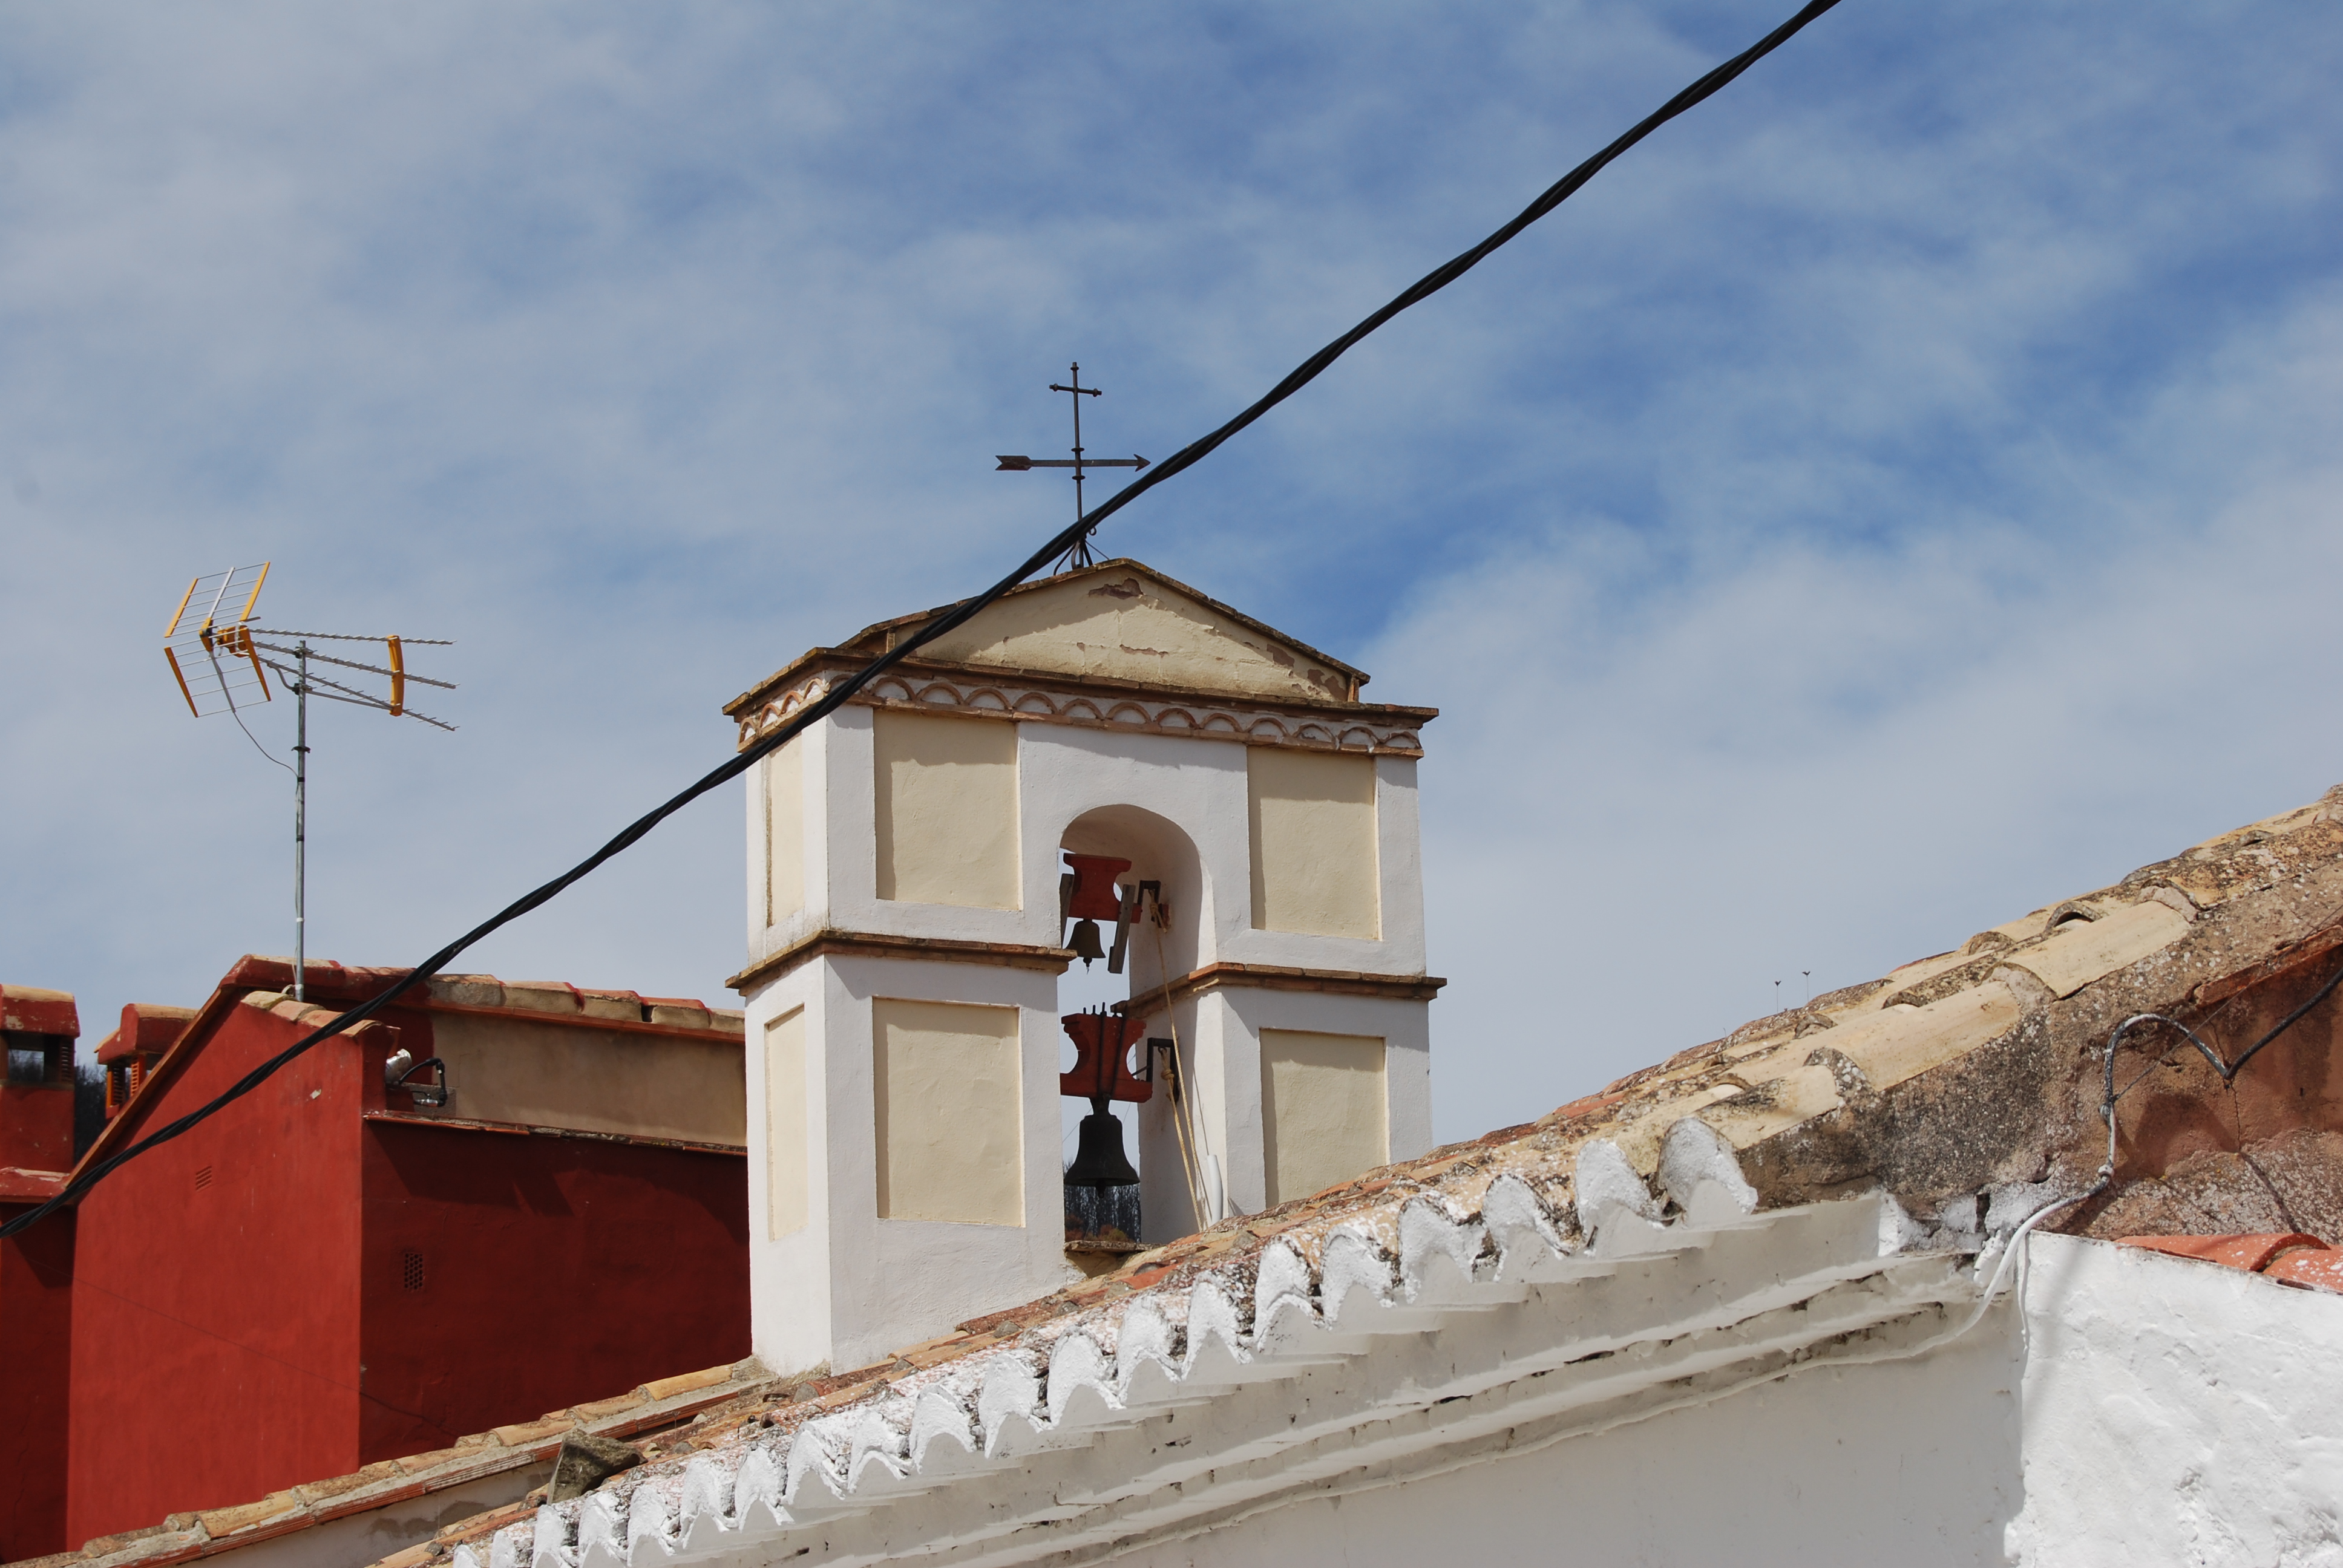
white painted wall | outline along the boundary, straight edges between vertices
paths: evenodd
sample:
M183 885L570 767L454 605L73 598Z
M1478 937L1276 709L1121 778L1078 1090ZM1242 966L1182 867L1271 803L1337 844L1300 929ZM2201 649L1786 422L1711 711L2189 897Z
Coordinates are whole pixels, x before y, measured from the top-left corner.
M757 1352L778 1370L848 1366L949 1331L958 1322L1045 1294L1072 1276L1062 1252L1057 978L1043 971L907 960L821 957L747 994L749 1053L753 1334ZM798 908L769 898L773 830L787 832L790 813L774 814L769 769L755 775L749 808L750 964L823 930L1034 946L1057 944L1061 845L1131 858L1136 878L1161 878L1174 921L1159 955L1151 929L1134 931L1129 972L1135 992L1215 961L1418 977L1425 964L1414 759L1373 758L1375 939L1253 929L1247 746L1237 742L972 718L934 719L1014 733L1018 907L983 908L879 898L874 710L849 706L792 742L801 800ZM1023 1052L1023 1227L877 1219L870 1003L874 996L1018 1007ZM1399 1160L1430 1148L1428 1007L1420 1001L1231 989L1183 1004L1177 1021L1227 1202L1248 1212L1262 1207L1261 1028L1374 1036L1386 1040L1388 1149ZM1194 1230L1167 1099L1161 1093L1139 1119L1147 1238L1162 1241ZM806 1147L793 1151L769 1127L764 1023L799 1006L805 1010ZM769 1233L769 1160L803 1160L809 1223L778 1239Z
M2058 1235L2036 1238L2026 1288L2029 1340L2024 1383L2026 1506L2011 1533L2012 1561L2063 1568L2150 1563L2328 1565L2343 1563L2343 1297L2298 1291L2237 1270Z
M1056 981L1048 972L973 965L835 956L812 959L749 999L749 1038L762 1045L764 1020L806 1009L806 1104L814 1110L801 1151L779 1145L761 1114L750 1125L750 1168L761 1171L767 1160L801 1160L805 1163L809 1221L778 1239L770 1235L769 1181L750 1183L752 1341L757 1354L779 1372L854 1366L946 1332L960 1322L1044 1295L1077 1276L1063 1259L1058 1129ZM879 997L1020 1009L1024 1225L1013 1226L879 1218L872 1003ZM757 1048L749 1056L750 1104L769 1106L767 1051Z
M1288 1503L1195 1537L1150 1545L1114 1561L1138 1568L1416 1568L1446 1563L1638 1565L1796 1564L1801 1568L1894 1568L2001 1563L2004 1528L2021 1505L2015 1314L2006 1304L1971 1338L1918 1361L1817 1370L1698 1406L1508 1458L1486 1457L1450 1473Z
M1058 849L1068 826L1088 813L1111 807L1139 808L1175 825L1196 848L1202 877L1193 959L1172 958L1182 968L1221 960L1400 975L1423 974L1425 950L1414 759L1388 756L1375 758L1380 940L1252 930L1246 750L1243 743L1032 724L1018 725L1021 908L988 910L879 899L877 886L872 709L850 706L809 729L790 749L803 747L803 907L769 925L764 923L768 780L759 769L749 810L750 964L821 929L1039 945L1057 942ZM967 718L951 722L1007 725L1011 720Z
M2035 1238L2022 1294L2011 1293L1967 1337L1912 1360L1822 1369L1519 1456L1479 1456L1447 1473L1360 1478L1184 1539L1151 1544L1119 1561L1163 1568L1279 1563L1282 1568L1406 1568L1461 1559L1568 1564L2025 1564L2031 1568L2129 1568L2153 1563L2329 1568L2343 1557L2343 1298L2293 1290L2255 1275L2108 1243L2044 1234Z

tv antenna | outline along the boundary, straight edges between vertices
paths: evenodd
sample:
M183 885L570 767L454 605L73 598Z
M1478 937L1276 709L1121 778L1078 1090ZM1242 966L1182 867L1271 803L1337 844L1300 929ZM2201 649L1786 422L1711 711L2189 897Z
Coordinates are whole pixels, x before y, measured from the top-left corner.
M163 651L192 714L199 718L227 711L258 748L243 720L244 705L274 700L267 672L273 669L296 698L294 847L294 998L306 1000L306 837L307 711L310 695L421 721L452 733L455 726L406 706L408 683L451 690L455 684L409 672L405 666L405 648L416 646L454 646L451 640L278 629L260 624L253 614L269 568L269 562L199 576L191 582L166 629ZM311 641L383 643L387 667L317 651ZM387 695L312 673L312 661L387 678ZM271 762L287 766L261 747Z
M1136 471L1149 467L1149 460L1136 455L1128 458L1086 458L1080 427L1081 397L1102 397L1102 389L1081 387L1079 363L1070 365L1070 385L1051 384L1050 390L1071 395L1074 440L1071 459L1042 459L1021 456L997 456L998 471L1025 471L1036 468L1071 468L1076 491L1077 519L1085 515L1082 487L1087 469L1126 467ZM1061 564L1081 568L1093 564L1087 534L1075 542Z

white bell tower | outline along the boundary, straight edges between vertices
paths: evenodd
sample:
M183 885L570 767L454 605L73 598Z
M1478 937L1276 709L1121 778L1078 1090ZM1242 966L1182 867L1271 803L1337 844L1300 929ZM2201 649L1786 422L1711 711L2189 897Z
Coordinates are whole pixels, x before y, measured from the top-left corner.
M1427 1003L1443 982L1425 975L1415 782L1421 729L1435 711L1361 702L1364 675L1133 561L1120 558L1017 588L793 740L749 776L749 965L732 980L747 1004L754 1348L778 1372L855 1366L1068 1283L1061 1154L1059 977L1069 964L1060 892L1067 851L1130 860L1122 884L1159 883L1163 921L1142 919L1127 932L1131 1010L1170 1048L1140 1047L1128 1062L1157 1081L1138 1119L1144 1240L1169 1241L1222 1217L1296 1199L1430 1147ZM745 747L928 616L873 626L838 648L815 648L729 706Z

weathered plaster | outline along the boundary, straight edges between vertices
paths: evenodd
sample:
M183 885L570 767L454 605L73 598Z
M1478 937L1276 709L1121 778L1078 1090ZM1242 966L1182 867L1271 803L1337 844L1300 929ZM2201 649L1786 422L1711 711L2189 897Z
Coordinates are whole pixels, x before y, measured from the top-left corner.
M2028 1343L2023 1390L2026 1509L2009 1532L2010 1561L2049 1568L2126 1568L2143 1563L2282 1564L2294 1568L2343 1562L2343 1432L2334 1414L2343 1404L2343 1298L2298 1290L2237 1270L2079 1238L2037 1236L2025 1288Z
M711 1030L705 1042L665 1034L655 1038L567 1023L538 1023L507 1013L491 1017L444 1010L433 1016L433 1052L445 1061L453 1091L445 1114L468 1120L739 1146L748 1143L740 1037Z
M1003 599L922 650L935 659L1002 668L1127 678L1202 691L1247 695L1349 699L1353 693L1350 675L1292 640L1276 638L1149 574L1121 570L1039 586Z

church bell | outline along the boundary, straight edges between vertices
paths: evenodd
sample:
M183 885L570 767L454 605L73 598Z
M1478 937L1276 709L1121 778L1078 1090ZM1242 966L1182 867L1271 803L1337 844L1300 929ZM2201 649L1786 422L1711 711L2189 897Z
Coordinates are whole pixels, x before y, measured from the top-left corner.
M1064 1183L1069 1186L1102 1188L1137 1185L1141 1180L1123 1151L1121 1121L1105 1108L1105 1100L1093 1100L1094 1111L1081 1120L1076 1156L1064 1173Z
M1061 919L1077 920L1067 944L1087 967L1098 958L1108 957L1098 921L1103 920L1117 921L1117 945L1110 962L1110 972L1121 973L1122 950L1128 927L1136 911L1136 901L1124 899L1117 890L1116 879L1131 869L1131 861L1121 858L1069 853L1063 855L1069 869L1062 875L1061 888Z
M1152 1095L1152 1082L1139 1079L1130 1070L1129 1053L1143 1034L1146 1020L1101 1010L1062 1017L1061 1025L1077 1048L1076 1067L1060 1076L1062 1095L1088 1100L1092 1111L1080 1121L1076 1157L1063 1173L1066 1186L1101 1188L1137 1186L1140 1179L1124 1152L1121 1122L1108 1110L1111 1100L1145 1103Z

